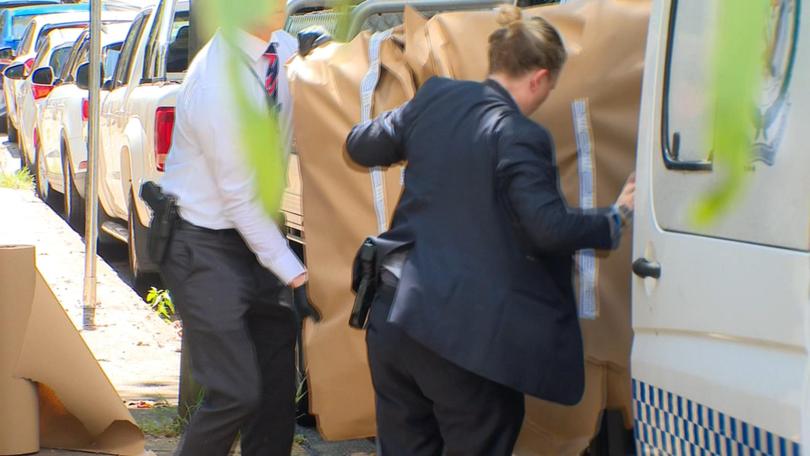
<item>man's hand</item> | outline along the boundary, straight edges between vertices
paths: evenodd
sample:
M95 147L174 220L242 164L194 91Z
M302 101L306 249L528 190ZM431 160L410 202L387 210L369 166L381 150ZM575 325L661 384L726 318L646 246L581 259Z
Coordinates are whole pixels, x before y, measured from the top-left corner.
M621 217L623 226L627 224L632 217L634 209L635 181L635 173L631 173L626 182L615 204L618 209L620 217Z
M308 276L306 272L304 272L298 276L293 279L289 284L290 287L294 289L302 286L306 284L308 280Z
M311 304L308 297L306 284L292 289L293 301L293 306L299 320L302 321L306 318L310 318L316 323L321 320L321 315L318 309Z

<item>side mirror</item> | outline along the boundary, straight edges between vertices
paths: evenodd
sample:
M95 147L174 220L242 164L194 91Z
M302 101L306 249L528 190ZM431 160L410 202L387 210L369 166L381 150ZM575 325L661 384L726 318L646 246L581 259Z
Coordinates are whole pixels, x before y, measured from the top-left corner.
M32 83L45 86L52 86L54 82L54 73L52 67L43 67L35 70L32 74Z
M10 60L14 58L14 50L10 47L2 47L4 48L0 48L0 60Z
M113 80L111 79L105 80L101 87L102 90L108 91L112 90L113 86Z
M20 64L11 65L5 69L3 73L5 77L16 80L20 80L24 78L25 68L24 64L20 63Z
M76 73L75 79L77 87L84 90L89 90L89 63L84 63L77 68Z

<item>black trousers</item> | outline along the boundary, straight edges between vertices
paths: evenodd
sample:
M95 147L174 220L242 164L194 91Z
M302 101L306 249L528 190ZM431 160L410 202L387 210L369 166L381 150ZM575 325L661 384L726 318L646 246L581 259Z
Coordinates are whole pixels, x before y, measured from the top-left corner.
M368 353L376 399L379 456L461 456L510 456L522 425L524 414L524 394L479 376L455 365L437 355L409 337L400 329L387 321L394 292L393 288L384 286L378 292L371 310L367 335Z
M192 416L176 454L182 456L226 456L239 432L244 456L289 456L295 431L295 399L296 381L295 360L296 324L292 311L279 305L279 294L289 291L276 277L261 265L235 230L215 231L195 228L184 224L175 231L165 260L161 265L161 273L183 322L183 335L190 351L192 376L205 388L206 394L200 407Z

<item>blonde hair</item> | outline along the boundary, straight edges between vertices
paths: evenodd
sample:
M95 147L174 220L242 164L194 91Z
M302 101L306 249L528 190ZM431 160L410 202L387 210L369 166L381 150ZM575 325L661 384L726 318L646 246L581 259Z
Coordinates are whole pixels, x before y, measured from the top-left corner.
M524 19L520 8L512 5L501 5L498 10L497 23L502 26L489 36L489 68L490 74L501 73L511 76L520 76L531 70L546 69L556 76L562 68L566 59L566 52L561 37L557 31L551 24L541 17L531 17Z

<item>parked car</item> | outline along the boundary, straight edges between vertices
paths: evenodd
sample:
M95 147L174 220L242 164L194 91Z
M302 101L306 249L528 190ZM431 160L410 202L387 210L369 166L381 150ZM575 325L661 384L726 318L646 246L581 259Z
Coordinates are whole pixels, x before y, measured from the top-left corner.
M33 167L35 156L33 129L35 110L31 109L31 104L34 100L30 88L30 78L32 70L36 69L37 55L35 51L31 60L24 63L10 66L5 73L8 83L4 88L9 99L14 99L14 109L9 111L9 118L13 119L14 127L17 132L17 138L21 153L21 166L27 166L35 171ZM70 29L70 43L88 26L87 15L81 14L82 20L77 20L76 13L62 15L53 15L44 17L55 21L42 27L38 35L31 34L25 37L20 47L26 44L29 36L36 36L37 49L43 49L43 44L52 33L61 33ZM105 13L102 18L102 24L115 23L129 20L132 15L119 13ZM34 28L39 22L40 18L35 18L29 26ZM46 184L43 180L40 184ZM16 69L21 66L20 71Z
M18 47L15 59L12 64L22 63L26 64L25 77L30 72L38 49L42 41L51 30L59 28L86 28L89 22L89 13L62 13L35 17L28 26ZM8 125L15 128L9 128L9 138L16 138L17 122L19 118L19 82L4 81L4 91L8 108ZM134 12L119 12L103 11L102 16L102 23L125 22L131 21L134 16Z
M16 50L27 26L34 17L40 15L55 14L69 12L75 12L88 11L88 4L84 3L76 4L62 4L57 0L43 0L38 2L15 2L19 7L6 7L4 2L0 2L0 48L10 48Z
M43 173L45 164L37 155L38 137L35 127L37 112L53 88L52 84L54 72L61 72L70 52L72 44L81 33L83 29L71 28L56 29L47 35L37 52L32 69L28 76L20 81L17 98L18 128L18 135L21 152L21 161L31 168L37 179L36 189L39 196L44 199L49 199L47 181Z
M29 23L35 16L68 12L73 11L88 11L88 4L60 4L58 0L0 1L0 72L7 66L11 64L16 54L16 50L23 35ZM7 125L5 97L0 97L0 130L5 131ZM0 88L4 79L0 76Z
M63 195L63 204L62 211L65 219L76 231L83 232L84 224L84 210L85 178L87 167L87 148L88 92L87 71L78 75L78 68L89 61L89 30L84 30L73 45L68 59L61 72L54 71L53 89L42 105L37 116L35 131L38 135L38 155L45 157L45 174L51 191L56 191ZM103 79L110 78L116 65L123 41L130 27L130 23L103 24L102 31L102 71ZM101 98L107 93L102 91Z
M130 269L137 280L158 267L148 257L145 244L146 227L150 224L151 213L138 195L141 182L159 179L171 143L176 96L188 65L189 5L188 0L161 0L156 7L144 9L135 19L122 48L114 76L103 84L111 91L102 101L100 113L99 194L101 233L129 244Z
M18 64L24 64L23 78L27 77L33 68L36 55L37 45L41 43L43 37L57 24L77 24L82 27L86 27L89 19L88 13L73 12L75 13L55 13L36 16L32 18L25 30L15 52L13 60L9 63L8 68ZM18 102L20 78L14 79L7 78L4 73L3 83L4 96L7 108L7 128L10 142L18 142L17 134L18 124Z

